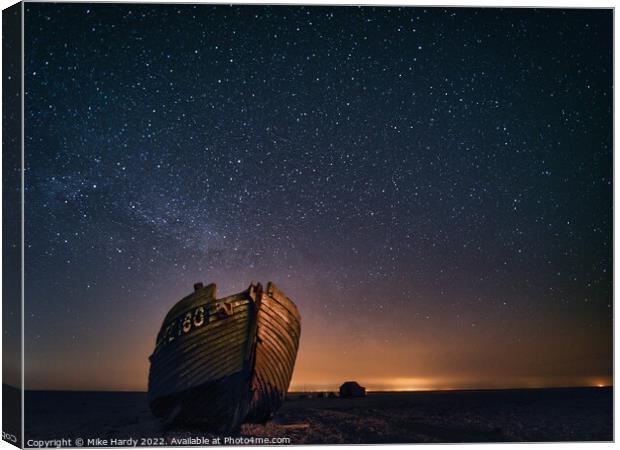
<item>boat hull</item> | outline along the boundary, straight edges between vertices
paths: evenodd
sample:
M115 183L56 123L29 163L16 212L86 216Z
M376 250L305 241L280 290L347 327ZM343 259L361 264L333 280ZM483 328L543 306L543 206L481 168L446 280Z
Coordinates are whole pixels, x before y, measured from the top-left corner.
M195 426L219 433L231 433L237 431L249 411L249 401L251 396L250 385L250 371L240 371L217 380L213 380L182 392L165 397L159 398L150 405L155 415L162 419L162 424L166 427L185 426Z
M196 291L175 304L165 318L157 338L155 351L150 357L149 387L148 398L153 414L161 419L164 426L198 426L203 429L218 432L236 432L243 422L266 422L281 405L290 384L300 338L300 317L296 307L273 283L269 283L265 292L260 284L252 284L245 292L220 299L215 299L216 289L214 284L205 287L196 284Z
M301 319L295 304L279 290L273 283L269 283L260 303L258 314L257 332L258 336L256 347L255 365L252 380L253 398L246 422L263 423L268 421L281 405L284 400L290 384L299 344L301 328Z
M152 412L166 425L187 424L202 424L204 428L223 432L237 429L247 414L249 399L251 395L251 378L254 356L256 321L256 309L253 299L244 293L218 300L214 296L204 297L198 291L194 299L190 296L182 301L185 305L167 316L159 334L155 352L150 356L151 364L149 376L149 401Z

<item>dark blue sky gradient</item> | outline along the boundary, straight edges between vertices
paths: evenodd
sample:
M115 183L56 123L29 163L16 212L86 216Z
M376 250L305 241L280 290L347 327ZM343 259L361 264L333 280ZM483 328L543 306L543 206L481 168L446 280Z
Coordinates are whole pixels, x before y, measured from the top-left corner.
M612 369L612 10L479 9L30 3L26 5L26 388L144 389L149 357L163 315L196 281L217 282L222 295L243 290L252 280L276 282L300 306L304 328L293 388L332 387L351 377L372 388L493 387L611 383Z

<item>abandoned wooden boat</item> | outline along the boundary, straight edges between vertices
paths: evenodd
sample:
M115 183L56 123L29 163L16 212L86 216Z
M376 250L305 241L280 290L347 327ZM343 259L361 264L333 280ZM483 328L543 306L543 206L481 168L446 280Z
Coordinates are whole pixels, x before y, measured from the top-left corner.
M148 398L151 410L166 425L181 424L192 425L218 432L234 432L245 422L266 422L281 405L290 384L300 337L300 316L295 304L270 282L264 291L261 285L252 283L246 291L216 300L216 285L195 284L195 291L175 304L166 316L157 337L155 349L150 358Z

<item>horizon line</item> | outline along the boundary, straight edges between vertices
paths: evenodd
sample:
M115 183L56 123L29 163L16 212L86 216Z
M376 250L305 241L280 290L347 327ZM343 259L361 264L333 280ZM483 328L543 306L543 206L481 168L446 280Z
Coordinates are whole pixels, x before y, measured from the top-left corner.
M409 389L366 389L366 393L421 393L444 392L483 391L533 390L554 389L596 389L613 388L614 384L599 384L595 385L579 385L557 386L514 387L474 387L452 388L431 388ZM25 392L66 392L77 393L81 392L96 393L135 393L146 394L149 390L111 389L43 389L39 388L31 389L24 389L7 383L3 383L3 387L5 386ZM337 392L338 388L333 389L292 390L287 391L287 394L297 394L320 393Z

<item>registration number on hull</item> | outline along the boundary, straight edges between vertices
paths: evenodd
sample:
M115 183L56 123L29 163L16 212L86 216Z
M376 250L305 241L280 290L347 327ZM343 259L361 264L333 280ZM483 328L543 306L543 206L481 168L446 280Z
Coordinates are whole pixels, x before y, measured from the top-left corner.
M173 341L180 336L186 335L204 326L209 323L229 317L234 314L234 305L231 303L209 303L211 304L202 305L195 307L189 311L173 320L169 323L161 330L156 343L156 350Z

